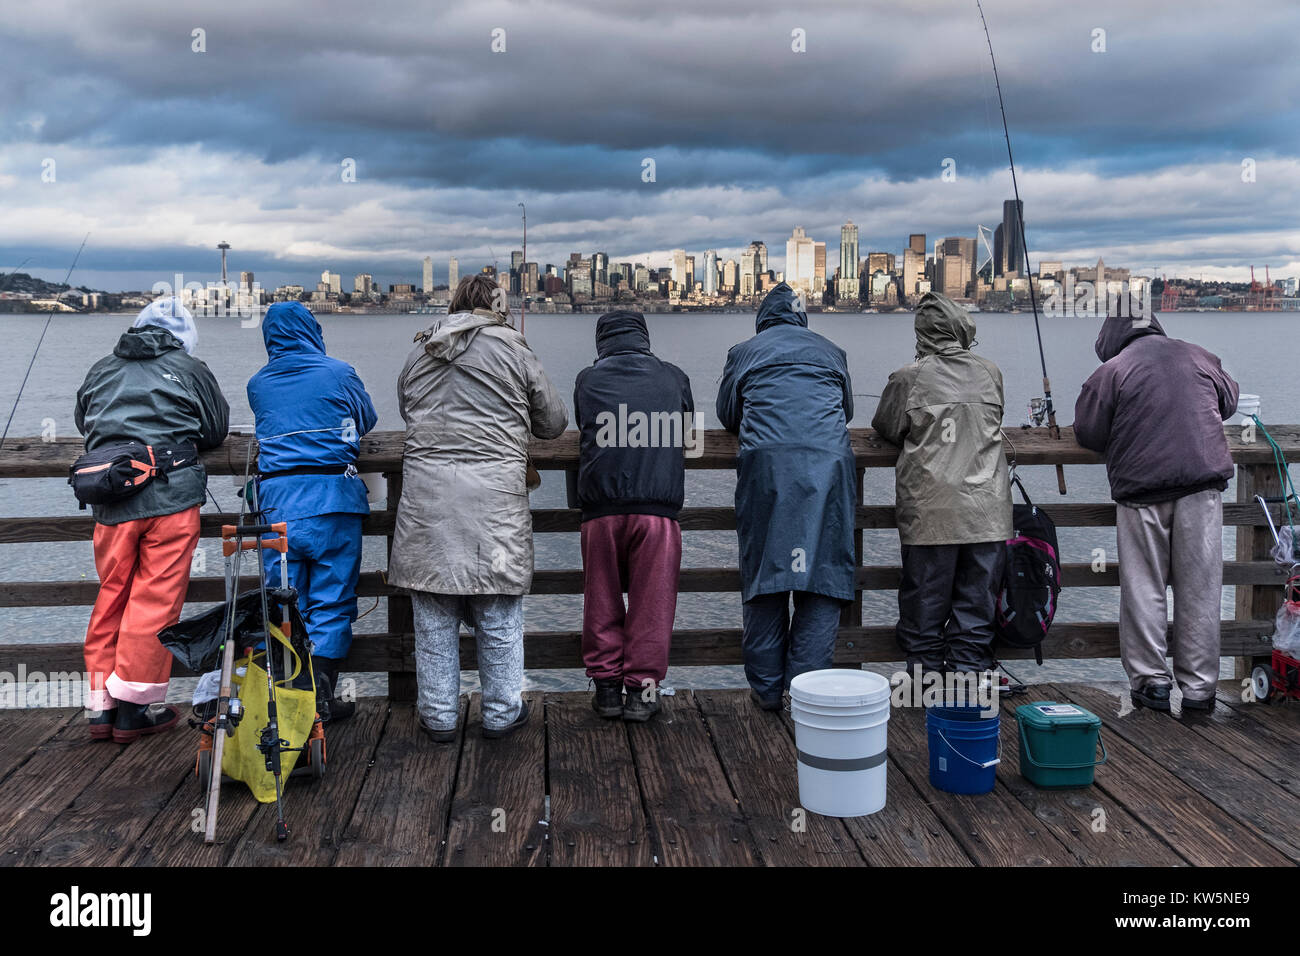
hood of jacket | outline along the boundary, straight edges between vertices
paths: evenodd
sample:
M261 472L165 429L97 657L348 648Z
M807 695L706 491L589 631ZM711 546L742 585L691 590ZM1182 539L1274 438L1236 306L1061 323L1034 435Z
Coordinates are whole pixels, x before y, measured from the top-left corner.
M446 320L432 328L425 337L424 346L426 353L433 358L449 362L454 360L468 348L480 330L486 327L501 326L509 327L505 317L492 312L480 309L469 312L462 312L449 315Z
M299 302L284 302L271 305L262 321L262 331L268 359L287 355L309 353L325 354L322 328L310 310Z
M113 351L115 356L129 360L143 360L152 359L171 351L184 350L184 344L173 332L158 326L147 325L129 329L120 338Z
M1101 362L1106 362L1118 355L1131 341L1146 335L1166 335L1154 313L1146 323L1129 315L1121 316L1113 313L1104 322L1095 343L1095 351Z
M781 282L766 295L761 304L756 317L756 333L777 325L790 325L807 328L808 320L806 313L797 309L797 295L787 283Z
M615 354L633 352L650 353L650 345L648 332L644 318L640 313L628 310L618 310L601 316L597 322L595 334L598 358L603 358Z
M142 309L133 323L133 328L155 327L169 332L177 339L188 354L193 354L197 344L197 326L192 315L175 295L155 300Z
M976 327L969 312L946 296L938 293L930 292L924 295L915 312L915 325L917 357L949 351L969 349L975 338Z

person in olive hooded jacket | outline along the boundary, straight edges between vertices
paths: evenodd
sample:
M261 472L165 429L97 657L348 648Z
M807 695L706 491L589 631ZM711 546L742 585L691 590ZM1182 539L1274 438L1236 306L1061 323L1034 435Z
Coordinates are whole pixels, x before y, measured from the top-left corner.
M94 506L94 555L100 586L85 638L86 669L89 675L90 736L124 743L174 727L180 713L165 701L173 657L158 641L158 632L177 622L188 587L192 556L198 542L200 506L206 496L206 473L198 461L150 483L130 499ZM77 394L75 421L89 451L115 443L136 441L158 446L193 445L199 452L221 445L228 431L229 407L206 363L192 356L198 337L193 317L176 298L163 298L146 307L108 356L93 364Z
M1012 510L1008 469L1001 441L1004 396L1001 372L994 363L971 352L976 326L967 311L947 297L933 292L925 294L915 311L916 361L891 374L871 425L882 438L902 448L896 467L896 511L902 557L897 638L910 670L984 672L993 666L994 615L1005 562L1005 543L1012 533Z

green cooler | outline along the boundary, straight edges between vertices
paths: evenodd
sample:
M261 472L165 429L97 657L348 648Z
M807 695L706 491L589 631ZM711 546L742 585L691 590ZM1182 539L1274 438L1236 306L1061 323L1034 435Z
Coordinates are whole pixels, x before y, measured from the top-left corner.
M1100 737L1101 718L1076 705L1045 701L1022 705L1016 708L1020 745L1020 772L1028 781L1041 788L1056 789L1087 787L1093 783L1095 767L1106 762L1107 754ZM1101 750L1100 759L1095 756L1099 745Z

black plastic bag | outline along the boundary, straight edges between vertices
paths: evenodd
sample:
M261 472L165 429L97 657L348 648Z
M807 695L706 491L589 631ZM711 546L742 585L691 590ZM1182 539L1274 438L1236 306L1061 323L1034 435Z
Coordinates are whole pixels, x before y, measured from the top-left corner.
M171 652L178 662L196 674L200 674L217 669L220 665L220 649L225 637L229 604L223 604L189 620L183 620L159 632L158 637L161 644ZM262 598L260 590L251 590L236 597L234 612L234 628L236 649L239 653L246 647L259 645L264 638L262 611ZM308 653L305 642L306 630L295 604L290 609L291 643L302 654ZM282 608L268 595L267 600L271 623L279 626L282 619Z

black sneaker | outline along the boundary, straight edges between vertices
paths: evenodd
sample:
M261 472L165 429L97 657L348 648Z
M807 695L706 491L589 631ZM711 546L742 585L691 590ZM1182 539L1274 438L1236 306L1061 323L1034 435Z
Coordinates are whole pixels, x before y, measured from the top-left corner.
M624 721L633 722L647 722L660 710L657 692L652 700L644 699L642 690L638 688L628 688L626 702L622 708L622 717Z
M116 721L117 707L108 710L88 712L88 724L90 736L93 740L108 740L112 738L112 732Z
M1213 694L1207 698L1195 698L1184 695L1182 701L1182 707L1183 711L1194 711L1206 713L1210 713L1215 710L1216 702L1216 698Z
M623 699L623 684L621 679L594 679L595 691L592 701L592 707L596 714L603 718L618 718L624 714Z
M769 700L762 697L755 691L751 689L750 696L751 700L761 709L765 711L779 711L782 707L783 701L781 697Z
M511 723L499 728L491 728L486 725L482 726L482 737L490 739L497 739L505 737L512 733L520 727L527 723L530 715L530 709L526 699L521 698L519 715Z
M1131 691L1131 699L1136 708L1146 707L1155 711L1170 712L1170 685L1166 683L1151 682Z
M457 738L458 732L458 728L454 727L448 730L441 730L430 727L425 723L423 719L419 719L420 726L424 733L433 741L439 743L445 743L454 742Z
M159 703L149 704L137 704L125 701L119 701L114 725L111 734L113 741L120 744L129 743L142 736L156 734L172 729L179 720L180 714L177 708L171 705Z

